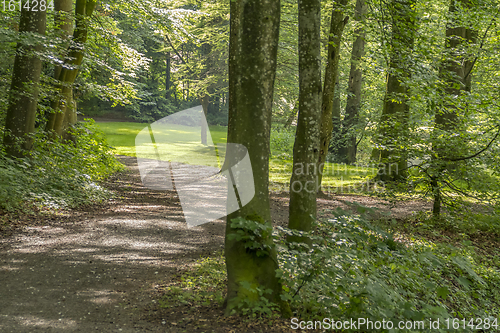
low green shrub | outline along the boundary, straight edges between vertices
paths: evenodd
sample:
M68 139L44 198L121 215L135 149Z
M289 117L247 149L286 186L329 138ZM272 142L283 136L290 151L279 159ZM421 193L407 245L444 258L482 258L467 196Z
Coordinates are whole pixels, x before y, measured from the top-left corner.
M286 129L279 127L273 127L271 130L270 146L271 148L271 158L276 158L280 159L291 160L293 155L293 147L295 139L295 128Z
M459 248L443 243L435 243L411 236L403 240L370 223L364 216L348 215L339 211L330 219L318 221L312 233L305 233L278 227L274 235L278 251L280 267L277 273L281 278L283 285L282 298L290 303L295 318L306 321L321 321L326 317L336 321L356 321L361 318L372 321L390 321L394 324L423 321L425 327L409 332L447 332L452 329L462 332L472 331L470 319L477 318L488 321L492 328L500 326L500 258L479 256L471 241L467 241ZM194 268L184 273L179 280L166 288L167 292L160 304L165 307L173 307L180 304L195 306L222 303L226 285L224 259L220 253L214 257L200 260ZM260 296L256 304L243 304L238 313L250 318L262 318L276 315L278 307L264 298L266 291L255 290ZM287 235L306 236L311 238L312 245L308 251L308 246L286 242ZM242 233L242 241L251 241L247 236L255 233L255 226L240 223L240 229L249 229ZM360 328L356 331L392 332L398 330ZM429 328L429 320L440 322L440 329Z
M313 240L313 246L310 251L301 250L287 244L281 236L298 232L281 228L279 235L279 256L284 292L283 297L288 300L300 319L321 320L328 317L343 320L365 318L375 321L390 320L394 323L410 320L416 321L432 319L440 319L441 331L447 331L444 326L445 320L480 318L500 321L500 272L496 264L476 261L472 246L460 249L444 244L438 244L416 239L410 239L404 243L395 240L392 235L373 226L362 217L338 214L335 218L318 222L316 230L309 235Z
M469 212L465 212L462 214L449 214L438 219L430 217L422 221L422 225L429 229L452 232L459 234L466 235L470 238L478 237L486 235L491 239L495 238L500 241L500 213L498 209L488 214Z
M169 308L181 305L200 306L206 306L214 303L220 306L224 301L226 282L226 272L224 259L221 252L214 257L200 258L190 270L186 271L175 281L164 287L165 294L159 301L160 307Z
M74 132L76 143L65 143L46 140L44 133L37 133L33 149L26 158L18 159L11 159L6 156L4 151L0 151L0 209L8 211L23 210L30 210L35 207L42 208L72 208L77 206L99 202L109 197L109 193L98 183L111 174L123 168L113 155L111 148L107 144L104 136L96 127L92 119L83 123L79 123Z

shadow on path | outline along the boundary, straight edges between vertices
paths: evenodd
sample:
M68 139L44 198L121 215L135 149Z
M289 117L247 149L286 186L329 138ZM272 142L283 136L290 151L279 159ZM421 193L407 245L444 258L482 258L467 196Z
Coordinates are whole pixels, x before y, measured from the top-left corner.
M134 158L122 156L121 160L132 170L116 176L110 181L110 186L118 194L110 206L78 215L62 223L57 221L45 226L27 227L10 238L0 240L0 332L164 332L165 328L147 320L147 308L154 301L153 286L161 280L165 280L183 264L188 264L203 255L207 255L221 249L223 243L224 223L219 221L188 229L183 217L180 203L174 191L152 191L142 187Z

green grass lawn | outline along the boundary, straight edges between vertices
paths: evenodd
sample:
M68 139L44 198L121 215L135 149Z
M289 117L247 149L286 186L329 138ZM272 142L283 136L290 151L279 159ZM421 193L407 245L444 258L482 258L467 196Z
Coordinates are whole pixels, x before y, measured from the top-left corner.
M349 187L358 184L365 182L376 174L376 170L372 168L349 166L331 163L326 163L323 175L323 186L328 187L335 192L350 192ZM114 148L116 154L131 156L136 156L135 137L148 125L144 123L120 122L104 122L96 124L104 132L110 145ZM291 160L276 159L270 159L270 174L271 188L274 190L287 190L289 182L293 164ZM190 153L195 151L203 153L196 156L203 156L214 151L203 152L203 146L198 142L178 144L173 143L167 144L162 144L161 139L157 141L158 150L168 152L168 156L174 156L176 160L182 162L183 160L181 156L194 156ZM210 131L214 144L222 144L227 142L227 127L217 126L209 126ZM180 125L176 129L165 136L161 137L162 133L158 133L154 132L155 138L159 136L164 139L170 136L169 142L173 134L178 140L189 133L189 128ZM219 166L224 157L224 149L219 149ZM184 162L189 163L188 159ZM209 162L203 163L208 165Z
M135 140L136 136L148 125L145 123L121 122L99 122L101 123L96 123L101 130L105 133L108 142L115 150L117 154L136 157ZM225 143L227 139L227 128L220 126L210 126L210 132L212 136L212 139L215 144L220 143ZM178 127L182 129L182 126Z
M324 167L322 184L323 190L339 193L358 191L363 187L361 185L374 177L377 171L376 169L372 168L356 166L351 166L343 164L330 163L326 162ZM271 188L274 190L287 190L289 185L290 177L292 172L293 160L274 159L270 159L270 174Z

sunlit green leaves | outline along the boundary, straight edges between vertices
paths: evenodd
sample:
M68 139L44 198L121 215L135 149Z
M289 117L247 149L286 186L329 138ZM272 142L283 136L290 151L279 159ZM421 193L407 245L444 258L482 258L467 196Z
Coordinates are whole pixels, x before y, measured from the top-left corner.
M442 318L499 315L495 302L500 302L500 291L497 286L500 281L500 272L494 270L486 270L463 252L447 245L431 243L414 239L403 242L394 240L394 236L372 226L362 217L339 215L334 219L319 222L317 231L307 236L313 240L313 248L307 253L283 245L279 247L280 259L284 284L290 291L284 297L290 300L300 313L305 313L316 318L330 317L349 320L349 318L369 318L373 320L422 320L422 318ZM489 297L479 298L483 293L488 293Z

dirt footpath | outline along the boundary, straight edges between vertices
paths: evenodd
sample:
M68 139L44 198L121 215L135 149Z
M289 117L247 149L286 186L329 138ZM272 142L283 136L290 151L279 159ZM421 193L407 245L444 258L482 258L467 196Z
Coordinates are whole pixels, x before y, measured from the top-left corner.
M154 300L153 286L162 280L167 279L175 271L199 258L222 248L224 225L222 221L188 229L183 219L179 201L173 192L151 191L142 187L134 159L125 157L124 162L131 168L131 172L120 173L112 178L109 185L119 194L115 201L91 211L75 212L39 223L38 221L16 232L11 236L0 240L0 332L167 332L167 328L150 321L148 312Z

